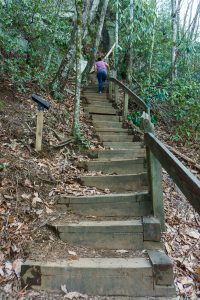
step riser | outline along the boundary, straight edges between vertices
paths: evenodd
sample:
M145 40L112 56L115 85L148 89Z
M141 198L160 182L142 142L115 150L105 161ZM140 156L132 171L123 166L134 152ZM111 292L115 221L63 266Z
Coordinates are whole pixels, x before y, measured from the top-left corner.
M99 161L90 161L83 163L80 164L81 167L86 167L84 168L88 171L101 171L104 173L108 173L113 174L111 173L122 174L133 174L142 173L146 171L146 165L144 160L142 159L138 159L140 160L130 161L132 160L116 161L103 162Z
M96 131L97 134L102 134L102 133L106 135L118 134L123 133L127 134L128 136L128 131L126 129L118 128L97 128Z
M84 108L85 111L89 113L100 114L115 115L116 115L116 111L112 108L95 107L94 107L89 107L91 108Z
M100 102L102 101L106 101L109 102L110 100L108 99L106 94L99 94L101 95L97 94L83 94L82 97L84 97L88 99L88 101L91 101L96 100Z
M94 216L102 216L106 217L113 216L132 216L136 217L145 216L151 215L152 211L152 206L149 195L146 193L137 193L132 195L126 194L115 194L94 196L72 197L67 196L65 197L59 197L57 201L58 206L69 209L76 213L87 216L91 215Z
M132 191L137 192L146 190L148 185L147 174L141 174L137 175L127 175L119 176L121 175L116 176L112 175L108 176L85 176L80 178L80 181L83 185L91 187L95 187L103 190L108 189L112 192L119 192Z
M93 108L94 107L98 109L98 108L102 109L100 108L106 108L106 109L108 108L113 109L113 107L111 103L107 102L102 102L96 103L92 102L91 104L88 104L84 106L84 109L90 109L91 106Z
M22 267L22 287L31 286L41 290L59 290L60 292L61 285L66 285L67 291L75 291L89 295L112 296L121 296L142 297L161 296L165 295L165 297L173 296L175 294L174 287L159 286L155 286L153 272L151 264L147 259L143 258L136 259L125 260L119 259L117 264L111 259L99 259L94 264L94 259L80 259L77 261L64 261L48 263L35 262L35 265L31 265L31 262L27 261Z
M92 119L94 122L98 121L96 122L101 121L120 121L120 120L119 116L115 115L115 116L99 115L92 115Z
M112 105L112 102L108 101L110 100L104 99L99 100L97 99L88 99L87 97L87 105L95 105L99 106L103 105L107 106L105 105Z
M57 224L53 225L49 225L53 230L57 232L61 240L77 245L85 247L91 247L97 249L125 249L140 250L144 249L144 244L146 241L159 242L161 237L160 222L156 218L152 217L144 217L142 222L142 219L126 221L101 221L83 222L72 224L61 225Z
M87 233L82 232L78 233L77 232L71 233L66 233L60 232L59 235L60 239L66 242L85 247L89 247L97 249L123 249L142 250L143 248L143 233L128 233L125 231L120 230L120 232L118 232L106 233L106 231L98 233L93 233L85 232Z
M98 154L98 158L101 159L109 159L107 160L114 159L134 159L140 157L145 157L146 152L145 149L140 149L132 150L129 149L125 150L109 150L99 151Z
M112 142L108 141L110 142L104 142L103 144L106 149L120 150L124 149L125 150L135 149L134 150L140 149L142 148L142 144L141 143L131 142Z
M104 142L132 142L133 138L134 137L126 134L121 133L117 134L112 133L114 134L104 135L106 134L100 134L98 135L101 141Z
M97 90L92 90L94 91L91 91L83 93L84 96L90 97L94 97L98 98L107 97L107 92L104 92L99 94Z
M100 122L95 121L96 122L93 122L94 127L95 127L97 131L98 129L99 128L119 128L123 129L122 127L122 123L118 122L102 122L98 121Z
M86 98L87 100L92 102L95 101L99 101L99 102L103 101L112 102L107 98L106 94L101 94L98 96L97 94L93 94L87 95L89 94L83 94L82 96Z
M59 204L59 207L65 208L70 210L74 213L76 213L83 216L87 216L108 217L134 217L147 216L151 214L152 212L152 206L150 201L133 202L129 201L130 202L126 201L121 202L113 201L114 202L104 203L73 203L75 204L71 203L69 205Z

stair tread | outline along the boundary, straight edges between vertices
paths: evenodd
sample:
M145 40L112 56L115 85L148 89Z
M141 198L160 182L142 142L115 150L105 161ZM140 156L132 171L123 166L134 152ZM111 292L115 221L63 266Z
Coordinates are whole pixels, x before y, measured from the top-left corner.
M45 262L26 260L23 265L28 265L32 264L34 266L38 264L42 266L48 267L55 267L64 268L68 267L89 268L95 268L102 269L106 268L106 269L110 268L113 269L124 268L128 269L133 268L139 269L137 268L150 268L151 270L151 265L148 259L144 257L136 257L132 258L80 258L77 260L72 260L62 259L54 261L45 261ZM56 274L56 270L54 270L54 274Z
M96 129L96 133L100 133L105 132L112 134L114 132L121 132L128 133L128 130L127 129L119 128L121 127L117 128L103 127L97 127Z
M139 173L123 174L113 174L115 175L111 174L95 175L81 175L79 178L103 178L101 179L106 178L118 178L122 177L124 178L131 177L135 175L144 175L142 174L146 175L148 173L146 172L141 172Z
M96 195L79 196L67 195L67 194L62 195L63 198L78 199L89 199L96 198L100 199L107 198L123 198L121 197L129 198L135 196L146 195L149 193L146 191L142 192L135 192L119 193L102 194Z
M86 221L80 221L77 223L65 222L64 220L58 221L60 222L53 223L53 227L54 226L61 229L66 226L71 227L97 227L125 227L142 226L142 222L141 219L133 219L133 218L130 220L104 220Z
M102 159L98 158L100 159L95 159L88 161L83 161L89 163L94 163L92 162L96 163L97 162L102 163L107 162L105 163L114 162L134 162L132 161L137 162L138 160L138 163L141 162L145 161L144 160L144 158L131 158L133 159L127 158L112 158L114 159L110 158L109 160L103 159Z

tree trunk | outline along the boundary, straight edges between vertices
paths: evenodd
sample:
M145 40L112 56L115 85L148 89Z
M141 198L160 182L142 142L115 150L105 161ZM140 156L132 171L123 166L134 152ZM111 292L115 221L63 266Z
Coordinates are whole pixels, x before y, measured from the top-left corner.
M51 44L47 60L46 65L44 72L44 75L47 75L49 68L51 64L52 57L55 46L56 35L58 28L59 18L59 14L61 10L63 2L62 0L60 0L60 2L59 0L57 4L58 6L57 11L55 13L55 20L56 18L55 25L54 34L52 44Z
M177 9L177 40L179 43L180 39L180 13L182 0L178 0Z
M118 65L118 59L119 43L119 0L116 0L116 13L115 28L115 44L116 42L115 51L115 59L114 64L115 62L115 69L117 73Z
M82 25L83 25L82 21L83 13L82 14L83 8L83 0L76 0L77 21L76 24L77 31L76 34L76 79L75 96L75 100L74 115L73 120L72 133L76 138L80 138L79 118L80 112L80 101L81 81L81 60L82 40Z
M133 67L133 62L134 48L133 37L134 33L133 28L134 12L134 8L135 4L134 0L130 0L130 45L129 58L128 75L128 81L130 85L132 83Z
M154 2L155 8L155 13L153 25L153 32L152 36L151 49L149 61L149 81L151 81L151 71L152 67L153 55L155 43L155 33L156 29L157 13L157 0L155 0L155 4Z
M66 50L66 54L63 59L57 72L54 78L50 84L50 88L51 92L54 97L59 98L60 94L62 95L67 82L69 76L73 67L75 60L76 50L76 46L74 42L76 38L76 34L77 28L75 24L74 27L71 33L70 39L68 43L68 46ZM89 4L90 6L90 1L86 1L86 5L82 17L82 25L84 29L87 23L87 19L88 15L87 16L88 8Z
M89 20L88 25L85 29L83 35L84 39L87 35L88 31L88 29L90 25L93 21L96 15L98 8L100 0L93 0L89 14Z
M200 14L200 1L199 1L195 14L194 18L192 22L192 26L190 34L190 39L193 40L196 27L196 26L198 23L198 18Z
M97 30L96 39L95 37L94 47L91 52L90 55L90 60L89 60L87 65L83 73L83 78L86 79L93 66L95 61L95 57L99 47L102 31L104 23L105 16L106 14L109 1L110 0L103 0L103 2L100 17L98 26Z
M172 83L177 77L177 62L176 64L177 58L177 0L171 0L172 10L172 52L171 73Z

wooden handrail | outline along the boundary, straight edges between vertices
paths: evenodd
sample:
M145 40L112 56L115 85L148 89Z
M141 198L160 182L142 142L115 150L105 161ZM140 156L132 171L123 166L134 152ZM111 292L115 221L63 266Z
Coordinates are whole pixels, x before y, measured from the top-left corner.
M185 196L196 211L196 212L200 214L200 181L181 163L163 144L151 133L145 133L145 141L146 145L154 155L159 162L162 166L168 173Z
M112 82L113 82L123 89L125 93L126 92L131 98L133 98L136 103L144 109L145 109L146 112L150 112L149 111L148 107L144 101L133 92L130 89L117 79L113 77L111 77L108 79Z

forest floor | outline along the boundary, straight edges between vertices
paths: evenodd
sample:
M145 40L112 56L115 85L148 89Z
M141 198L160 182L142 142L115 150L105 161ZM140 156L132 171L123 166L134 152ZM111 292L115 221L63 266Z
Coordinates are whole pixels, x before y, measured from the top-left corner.
M0 259L0 293L6 293L16 299L70 299L64 289L60 293L50 295L43 291L29 291L20 288L20 267L26 257L43 258L54 254L56 258L63 257L68 258L72 255L96 256L101 255L92 249L89 253L83 248L79 250L59 240L54 233L49 231L46 225L63 216L72 220L78 217L68 212L55 211L56 197L61 194L80 195L92 195L98 193L109 193L108 189L103 192L93 188L82 187L79 183L77 178L86 171L77 168L77 162L88 158L87 151L73 140L64 147L60 147L60 142L70 139L71 126L73 118L73 96L69 93L63 102L56 102L47 94L42 95L51 105L50 111L45 113L44 121L43 150L38 154L34 149L37 107L31 99L31 93L20 93L8 82L1 82L0 87L0 215L1 240ZM200 218L168 176L163 170L163 179L166 225L166 231L163 235L163 241L167 252L174 262L175 283L179 299L200 299L200 231ZM183 147L181 142L177 143L170 141L170 133L166 127L160 124L156 129L157 134L160 139L196 163L181 161L199 178L199 170L194 166L200 163L199 145L195 144L189 147ZM102 148L96 137L91 124L85 118L81 109L81 130L87 141L90 152ZM74 299L113 299L105 297L89 297L76 294ZM73 86L68 87L73 91Z

